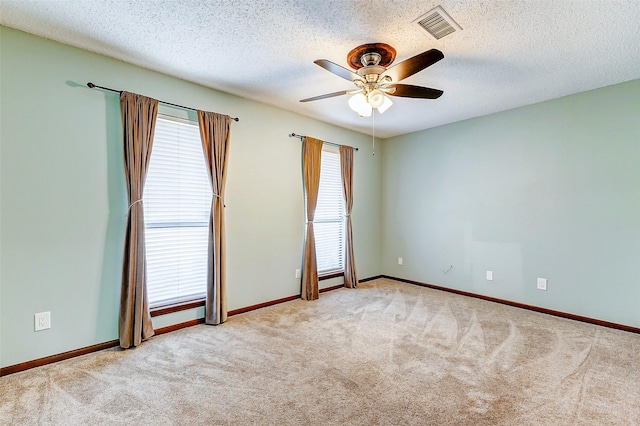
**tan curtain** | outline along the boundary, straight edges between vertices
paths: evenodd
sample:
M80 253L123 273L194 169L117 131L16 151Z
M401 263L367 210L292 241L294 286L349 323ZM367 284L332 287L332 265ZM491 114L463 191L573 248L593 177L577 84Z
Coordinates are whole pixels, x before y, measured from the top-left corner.
M198 111L199 126L205 159L213 193L209 224L208 262L207 289L205 309L205 324L217 325L226 321L227 317L226 264L226 248L224 202L224 196L226 183L229 148L230 116L210 112Z
M148 304L146 282L146 268L144 222L144 213L142 204L143 190L151 153L159 101L128 92L121 92L120 101L123 126L124 160L129 205L125 241L119 323L119 334L120 346L124 349L140 345L142 341L154 335Z
M321 166L321 158L323 141L314 138L306 137L303 146L303 171L305 194L306 215L307 220L305 246L304 248L301 298L305 300L313 300L318 299L318 275L313 222L316 208L319 186Z
M343 193L345 204L345 257L344 278L345 286L349 288L356 288L358 284L353 245L352 226L351 214L353 203L353 168L354 148L348 146L340 145L340 156L341 174L343 186Z

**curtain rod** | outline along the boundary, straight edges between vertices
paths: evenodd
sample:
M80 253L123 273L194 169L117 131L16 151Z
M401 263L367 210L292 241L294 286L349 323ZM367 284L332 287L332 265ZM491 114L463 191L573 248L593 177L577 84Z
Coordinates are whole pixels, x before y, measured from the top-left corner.
M298 138L302 141L303 138L306 138L306 136L300 135L293 133L292 133L288 135L290 136L288 137L294 137ZM333 146L339 147L342 145L334 143L325 141L322 142ZM360 150L356 147L351 147L356 151ZM350 145L345 145L348 146Z
M88 82L87 85L90 89L97 88L117 93L121 93L121 91L114 89L101 86L95 84L91 82ZM180 105L168 102L163 101L159 101L159 102L164 104L190 110L197 111L197 109ZM238 122L239 118L230 117L231 120Z

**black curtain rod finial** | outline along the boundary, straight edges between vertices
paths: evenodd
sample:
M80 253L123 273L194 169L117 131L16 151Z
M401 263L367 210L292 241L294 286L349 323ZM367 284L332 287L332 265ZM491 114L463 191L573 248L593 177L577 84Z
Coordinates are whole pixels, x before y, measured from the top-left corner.
M96 85L91 82L88 82L87 85L89 88L94 88L95 86Z

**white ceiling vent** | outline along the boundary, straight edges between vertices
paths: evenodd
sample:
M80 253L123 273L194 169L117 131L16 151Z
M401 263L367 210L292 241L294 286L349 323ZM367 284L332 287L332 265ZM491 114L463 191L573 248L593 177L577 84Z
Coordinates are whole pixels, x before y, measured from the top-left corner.
M418 18L413 22L434 38L438 40L454 32L463 30L440 5L436 7Z

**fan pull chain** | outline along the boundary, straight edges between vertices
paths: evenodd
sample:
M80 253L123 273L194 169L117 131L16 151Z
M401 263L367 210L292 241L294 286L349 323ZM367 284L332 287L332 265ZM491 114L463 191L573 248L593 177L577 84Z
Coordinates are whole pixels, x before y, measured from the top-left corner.
M375 156L375 108L372 113L372 155Z

